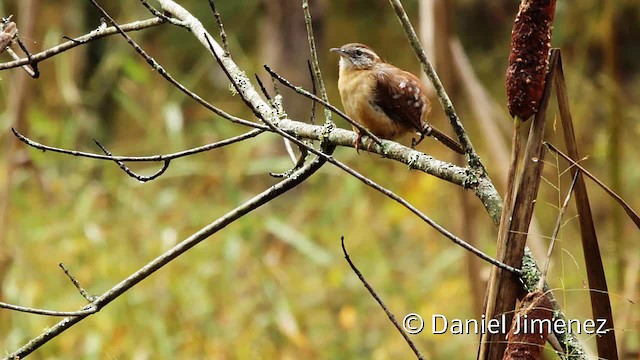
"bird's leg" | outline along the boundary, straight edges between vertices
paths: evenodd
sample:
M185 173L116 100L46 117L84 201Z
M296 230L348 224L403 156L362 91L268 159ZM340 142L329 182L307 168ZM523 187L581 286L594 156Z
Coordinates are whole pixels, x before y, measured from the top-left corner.
M359 154L360 147L361 143L365 142L366 141L367 144L366 149L367 152L371 152L371 146L373 145L374 141L374 140L365 135L363 135L359 132L356 131L357 135L357 137L354 143L354 147L355 147L357 153ZM362 140L363 137L367 139L365 141Z
M416 146L422 142L425 137L430 136L433 128L430 125L426 124L424 128L417 132L421 135L420 136L419 139L412 138L412 143L410 148L415 149L415 145Z
M367 151L367 152L371 152L371 146L374 144L374 140L370 138L368 138Z
M416 149L415 148L418 144L422 142L422 141L427 135L424 134L426 133L419 132L420 135L419 139L412 138L412 142L411 147L412 149Z
M356 131L357 135L357 137L354 143L354 148L355 148L357 153L359 154L360 144L362 138L362 134L360 132Z

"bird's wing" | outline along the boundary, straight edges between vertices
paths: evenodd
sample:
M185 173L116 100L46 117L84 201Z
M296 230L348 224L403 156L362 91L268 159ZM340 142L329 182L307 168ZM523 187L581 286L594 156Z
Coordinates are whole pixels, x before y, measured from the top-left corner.
M376 83L374 89L374 93L372 104L380 109L390 118L408 128L412 128L419 132L423 132L422 113L430 111L430 106L428 101L425 87L417 77L412 74L388 65L376 71Z

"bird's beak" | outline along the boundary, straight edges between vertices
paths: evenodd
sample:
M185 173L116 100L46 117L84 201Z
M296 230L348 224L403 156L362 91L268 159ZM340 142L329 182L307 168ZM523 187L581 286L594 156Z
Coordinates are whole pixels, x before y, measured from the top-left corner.
M345 51L340 48L331 48L330 51L339 54L341 56L346 57L347 55L346 51Z

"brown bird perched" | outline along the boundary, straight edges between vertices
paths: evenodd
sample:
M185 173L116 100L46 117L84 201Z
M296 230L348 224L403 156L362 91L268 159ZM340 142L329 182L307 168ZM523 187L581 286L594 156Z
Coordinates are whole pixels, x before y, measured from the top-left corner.
M426 136L433 136L451 149L459 153L464 154L462 147L454 140L428 124L427 119L430 109L430 103L425 86L415 75L384 62L372 49L365 45L357 43L351 43L329 50L340 54L338 87L344 109L347 115L365 127L377 136L387 139L392 139L409 132L414 132L420 135L420 139L412 141L412 146L416 145ZM358 135L355 145L358 151L362 134L354 128Z

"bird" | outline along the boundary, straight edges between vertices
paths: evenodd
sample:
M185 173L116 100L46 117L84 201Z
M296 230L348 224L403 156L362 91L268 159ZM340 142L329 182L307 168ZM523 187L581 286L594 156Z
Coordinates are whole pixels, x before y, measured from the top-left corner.
M412 141L412 147L421 142L425 136L432 136L457 153L464 154L464 150L460 144L439 130L430 125L427 120L431 109L430 102L427 96L427 89L420 79L413 74L383 61L369 46L359 43L350 43L337 48L331 48L330 51L340 54L338 88L345 113L351 118L366 128L376 136L386 139L394 139L409 132L419 134L420 138ZM352 128L358 135L354 145L358 152L362 134L356 127ZM368 149L372 145L369 141Z

